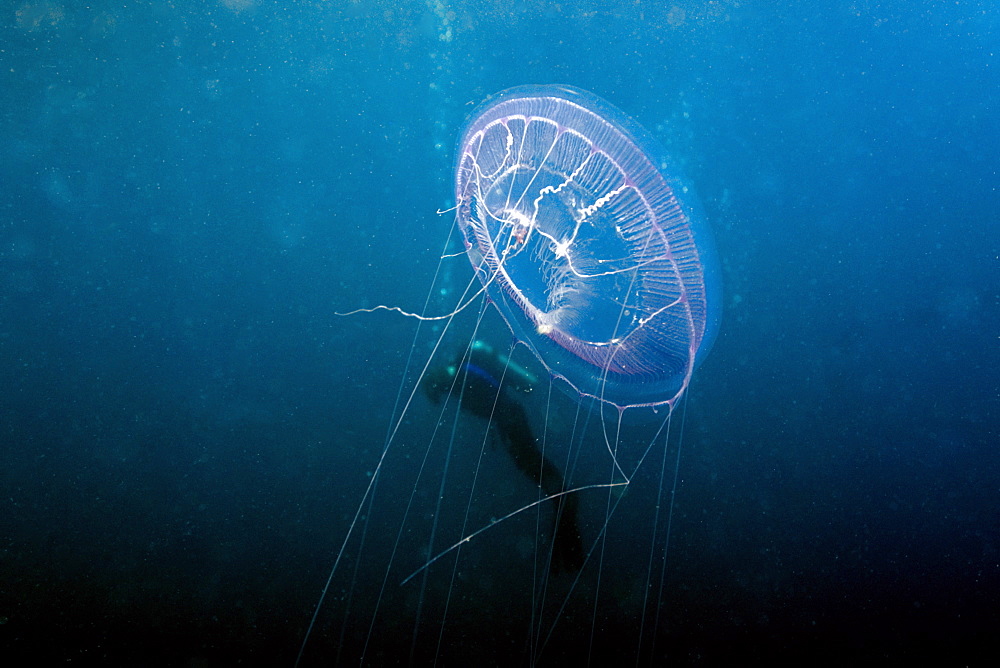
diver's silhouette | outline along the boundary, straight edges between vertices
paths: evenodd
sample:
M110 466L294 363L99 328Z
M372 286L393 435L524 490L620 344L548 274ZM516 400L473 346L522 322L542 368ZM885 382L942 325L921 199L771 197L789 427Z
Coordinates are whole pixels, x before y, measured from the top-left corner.
M541 453L534 437L526 411L517 399L512 387L531 385L526 373L510 364L509 359L495 353L491 347L476 340L470 348L467 355L444 367L429 371L425 377L423 387L429 398L437 404L450 391L461 391L462 399L461 408L483 419L491 420L516 467L527 477L541 487L546 496L562 495L556 497L550 569L553 573L578 571L584 563L584 552L577 522L578 500L574 494L561 494L564 490L564 480L556 466Z

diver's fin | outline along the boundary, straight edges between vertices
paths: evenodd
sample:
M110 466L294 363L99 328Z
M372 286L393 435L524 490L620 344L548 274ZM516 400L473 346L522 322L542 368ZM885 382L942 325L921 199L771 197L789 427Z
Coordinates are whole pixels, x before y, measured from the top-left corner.
M563 572L572 573L578 572L583 566L585 559L584 549L577 521L577 497L571 494L567 494L559 497L559 502L556 508L555 522L552 545L552 554L550 564L550 572L554 574Z

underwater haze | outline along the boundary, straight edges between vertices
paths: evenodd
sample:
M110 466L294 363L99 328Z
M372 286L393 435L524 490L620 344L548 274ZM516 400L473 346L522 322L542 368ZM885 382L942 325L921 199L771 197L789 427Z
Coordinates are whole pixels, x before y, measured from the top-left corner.
M1000 179L1000 9L990 0L875 2L404 0L12 1L0 9L0 652L4 665L282 666L343 665L698 665L931 661L941 665L988 664L1000 658ZM439 368L475 336L505 350L513 336L487 302L450 330L391 311L347 313L382 305L443 314L455 308L474 275L453 228L455 144L476 106L498 91L525 84L565 84L591 91L621 109L661 142L698 197L722 265L720 332L670 423L664 452L651 453L610 522L611 493L580 492L581 533L589 555L578 582L553 578L541 603L531 571L540 539L532 512L496 519L539 498L480 420L438 407L419 391L422 367ZM572 397L555 391L521 346L516 359L541 388L523 400L536 433L552 439L584 431ZM457 509L436 503L438 479L494 498L448 539L427 539ZM483 533L429 567L432 557L481 528ZM345 556L313 621L321 593L342 548ZM438 424L452 436L453 452L442 449Z

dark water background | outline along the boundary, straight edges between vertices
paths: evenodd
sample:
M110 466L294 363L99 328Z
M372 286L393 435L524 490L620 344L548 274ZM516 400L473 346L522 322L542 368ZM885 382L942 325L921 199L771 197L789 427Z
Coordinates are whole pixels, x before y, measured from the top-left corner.
M1000 13L993 2L435 2L71 2L14 0L0 10L0 644L5 664L291 665L323 580L382 445L414 326L388 315L340 318L333 312L382 303L420 307L448 230L453 144L469 110L489 94L517 84L563 82L594 91L635 117L667 146L701 196L723 260L725 303L721 335L692 388L672 544L661 660L686 663L940 659L951 666L996 660L1000 609L1000 177L997 170ZM337 640L317 638L319 656Z

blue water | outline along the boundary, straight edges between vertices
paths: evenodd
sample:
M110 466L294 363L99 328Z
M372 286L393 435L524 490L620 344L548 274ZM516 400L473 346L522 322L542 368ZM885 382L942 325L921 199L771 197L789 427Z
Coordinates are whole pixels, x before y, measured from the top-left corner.
M13 665L83 662L117 665L292 665L327 574L381 452L414 337L414 322L389 312L340 318L336 313L385 303L420 310L449 232L453 147L467 114L488 95L517 84L566 82L605 97L657 135L698 192L723 265L724 303L720 334L689 392L666 580L653 649L602 609L606 633L590 632L591 616L565 619L542 660L580 659L578 636L594 639L589 656L683 664L804 660L904 662L915 657L979 664L998 658L993 634L1000 625L1000 344L1000 198L997 168L1000 15L991 2L913 3L584 2L549 5L510 1L273 3L255 0L190 3L23 0L0 14L0 654ZM467 551L477 598L466 601L462 620L487 639L451 642L447 663L524 664L526 657L507 583L484 549ZM334 663L341 632L335 591L305 657L307 665ZM378 623L403 639L368 651L366 662L407 662L413 620L388 608ZM606 601L628 608L627 565L612 562L603 585ZM407 414L416 427L434 423L437 412L419 394ZM509 465L490 468L485 484L503 489L519 476ZM386 498L409 494L393 467L383 474ZM355 628L348 627L341 662L356 664ZM451 285L464 286L472 271L453 260ZM351 606L360 611L370 587L365 580ZM375 528L369 544L393 543ZM401 602L413 591L389 584Z

